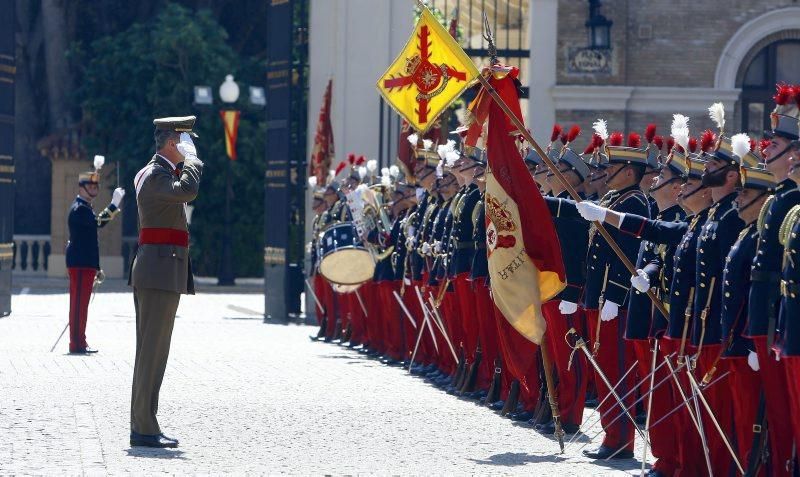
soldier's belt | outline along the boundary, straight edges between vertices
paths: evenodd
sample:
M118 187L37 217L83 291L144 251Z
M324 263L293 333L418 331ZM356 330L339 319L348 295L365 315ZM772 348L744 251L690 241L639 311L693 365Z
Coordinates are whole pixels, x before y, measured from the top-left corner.
M141 228L139 235L139 245L151 244L154 245L170 245L184 247L188 247L189 241L189 234L187 231L167 228Z
M780 292L782 296L789 298L795 298L800 292L800 284L796 283L788 282L785 280L781 280L780 285Z
M472 241L456 241L455 244L455 248L459 250L470 249L474 249L476 244Z
M753 270L751 273L751 281L759 281L777 283L780 279L780 273L776 272L769 272L758 270Z

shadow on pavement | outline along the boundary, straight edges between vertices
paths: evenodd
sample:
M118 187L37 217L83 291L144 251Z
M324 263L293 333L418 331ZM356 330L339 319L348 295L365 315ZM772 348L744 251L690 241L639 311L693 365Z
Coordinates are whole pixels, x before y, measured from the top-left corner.
M486 459L469 459L478 464L504 466L517 466L535 463L558 463L566 460L566 458L559 455L536 455L524 453L509 453L494 454Z
M166 459L189 460L183 456L184 452L180 450L155 448L139 447L131 447L125 450L129 457L137 457L161 459Z

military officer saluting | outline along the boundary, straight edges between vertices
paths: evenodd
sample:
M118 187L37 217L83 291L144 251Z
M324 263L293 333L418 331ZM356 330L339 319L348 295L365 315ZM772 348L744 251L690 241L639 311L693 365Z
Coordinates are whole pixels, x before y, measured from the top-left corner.
M154 119L156 154L136 176L134 182L137 200L139 221L139 246L131 266L129 285L133 286L136 313L137 341L132 390L130 446L163 447L177 447L179 441L163 436L156 417L160 388L167 362L174 321L181 294L195 294L188 247L189 237L185 204L195 199L198 193L203 164L197 157L197 152L190 135L196 118L190 116Z
M95 277L102 277L99 261L99 250L97 229L105 226L119 213L119 205L125 193L124 189L118 188L114 190L111 203L97 216L92 209L92 203L99 193L99 172L104 162L103 156L96 156L94 161L95 171L79 174L79 193L71 205L68 217L68 225L70 237L66 247L66 262L70 283L70 307L69 322L70 334L69 353L74 354L88 354L97 352L97 350L88 346L85 335L89 302Z

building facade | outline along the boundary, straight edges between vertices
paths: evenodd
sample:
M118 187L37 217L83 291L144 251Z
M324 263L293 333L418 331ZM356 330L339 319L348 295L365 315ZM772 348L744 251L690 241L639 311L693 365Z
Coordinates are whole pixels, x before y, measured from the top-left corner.
M482 37L482 10L494 29L501 60L521 67L521 80L528 89L523 111L527 124L538 141L546 140L553 123L578 124L585 130L575 147L582 148L589 139L591 123L598 118L607 119L611 130L643 132L646 124L655 121L661 134L668 134L672 113L688 115L693 136L711 125L706 108L720 100L726 107L728 133L744 131L757 136L768 125L774 83L800 81L800 6L793 0L678 2L644 2L629 0L429 0L448 19L458 10L461 43L477 63L487 64ZM385 163L393 161L398 125L396 115L384 106L375 89L375 82L405 44L414 21L413 2L386 0L312 0L310 16L310 55L309 130L313 131L326 83L332 76L334 84L332 115L338 160L351 152L381 159Z

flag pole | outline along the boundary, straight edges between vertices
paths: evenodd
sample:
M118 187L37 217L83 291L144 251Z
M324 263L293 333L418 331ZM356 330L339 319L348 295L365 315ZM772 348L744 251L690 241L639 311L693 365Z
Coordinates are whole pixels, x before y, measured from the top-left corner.
M561 454L564 454L564 439L565 433L562 428L560 418L559 409L556 392L555 385L552 374L554 370L550 356L548 342L544 335L540 347L545 375L548 394L548 398L551 409L555 430L555 436L559 443Z
M522 122L511 110L485 77L481 74L477 78L491 97L504 112L514 126L524 138L536 151L550 171L558 180L574 201L579 203L583 200L564 176L527 130ZM635 266L625 254L601 222L594 221L594 225L632 276L637 274ZM669 314L664 305L651 289L646 293L655 306L664 317L668 319Z

